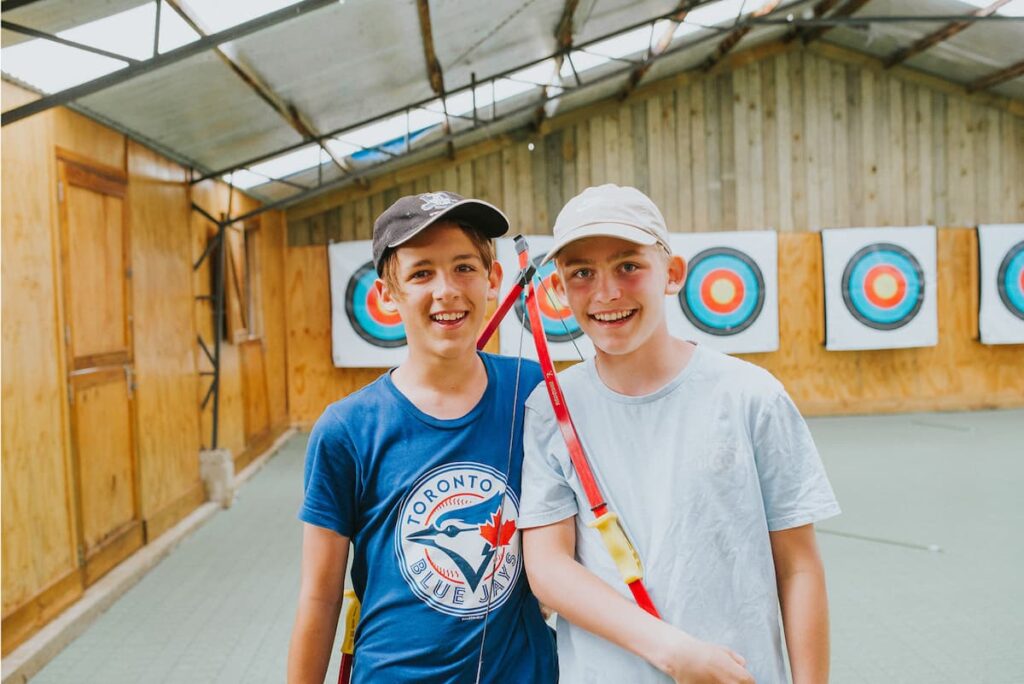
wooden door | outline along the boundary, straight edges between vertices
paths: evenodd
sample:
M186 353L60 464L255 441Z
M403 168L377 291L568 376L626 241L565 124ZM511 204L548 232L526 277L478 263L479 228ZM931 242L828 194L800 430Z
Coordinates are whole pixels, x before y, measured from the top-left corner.
M140 519L134 427L134 398L129 249L125 207L125 178L122 172L58 158L62 276L74 477L79 561L86 584L91 584L143 543Z

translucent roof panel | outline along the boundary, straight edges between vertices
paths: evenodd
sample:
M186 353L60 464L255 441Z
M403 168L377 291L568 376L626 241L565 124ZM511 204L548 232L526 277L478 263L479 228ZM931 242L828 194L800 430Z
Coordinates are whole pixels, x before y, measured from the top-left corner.
M207 52L131 80L82 99L81 103L89 109L132 129L208 169L222 168L301 140L300 136L261 98L240 79L215 53Z
M411 2L396 3L350 0L344 4L333 5L235 42L239 55L252 65L275 92L312 120L321 133L379 116L413 102L425 100L434 95L428 82L415 5Z

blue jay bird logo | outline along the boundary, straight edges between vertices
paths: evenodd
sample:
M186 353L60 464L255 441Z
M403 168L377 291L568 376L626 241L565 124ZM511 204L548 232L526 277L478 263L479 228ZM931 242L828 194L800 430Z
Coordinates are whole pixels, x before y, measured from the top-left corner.
M403 575L413 593L437 610L466 617L482 615L489 600L492 609L503 602L521 573L520 542L517 528L518 502L513 492L506 490L504 478L496 469L477 463L458 463L439 467L419 479L403 502L395 542Z

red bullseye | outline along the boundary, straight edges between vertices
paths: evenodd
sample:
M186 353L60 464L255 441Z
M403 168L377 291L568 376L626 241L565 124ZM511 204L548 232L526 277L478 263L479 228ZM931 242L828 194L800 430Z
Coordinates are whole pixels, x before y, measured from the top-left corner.
M874 305L881 308L892 308L902 301L906 293L907 284L903 273L893 266L886 264L879 264L871 268L864 277L864 293L868 300Z
M401 323L401 318L397 310L393 311L385 309L379 299L375 288L370 288L367 295L366 309L372 319L377 322L383 325L396 325Z
M556 293L550 277L543 280L543 287L539 289L538 303L543 314L551 319L558 320L567 318L571 316L571 310L561 302Z
M744 295L744 285L739 275L730 270L721 268L710 271L701 282L701 301L711 311L721 314L726 314L735 311L743 301Z

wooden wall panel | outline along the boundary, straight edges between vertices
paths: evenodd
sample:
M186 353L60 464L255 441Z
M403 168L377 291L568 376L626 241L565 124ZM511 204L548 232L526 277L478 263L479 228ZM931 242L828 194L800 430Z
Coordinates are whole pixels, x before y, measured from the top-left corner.
M126 169L127 148L125 136L68 109L60 108L52 110L55 143L63 149L90 161L95 164L99 164L120 169Z
M290 248L286 254L286 291L288 327L288 353L287 357L289 410L293 423L310 426L328 404L345 396L376 378L382 371L370 369L338 369L333 366L331 352L330 303L326 247Z
M189 205L191 193L183 169L121 135L67 110L55 109L3 129L3 212L2 445L3 654L7 653L71 603L93 581L144 540L141 525L106 543L87 565L80 567L77 552L81 524L71 487L70 414L68 410L57 196L57 155L76 163L107 168L129 178L125 200L133 271L132 286L140 505L149 539L163 532L206 499L198 475L198 452L205 438L200 432L199 393L206 390L197 373L209 367L195 343L198 329L212 345L212 316L193 300L196 293L209 293L209 270L193 273L192 264L202 251L209 226L196 219ZM278 394L264 396L264 414L272 415L279 426L287 419L284 367L283 221L276 213L261 260L267 274L264 320L269 353L256 364L266 369L268 391ZM226 345L225 429L236 451L260 446L244 444L240 363L232 345ZM127 509L112 510L111 501L95 500L84 511L86 533L106 526L89 521L124 521ZM221 182L196 187L199 202L209 201L212 212L228 209L228 193ZM4 107L13 107L36 97L5 82L2 95ZM89 491L102 493L112 477L129 477L126 466L106 472ZM110 251L79 244L76 254L99 258ZM233 211L256 208L257 203L236 193ZM87 331L89 340L105 339L109 331L101 326ZM97 305L109 308L112 321L121 304L105 300ZM95 433L95 442L109 441L103 433ZM79 417L94 426L94 417ZM98 542L99 532L86 541Z
M200 446L198 411L195 400L197 377L189 230L189 196L184 169L131 141L128 156L130 180L127 199L131 237L135 354L137 384L138 456L140 467L142 516L146 520L190 493L199 482L198 453Z
M73 572L77 564L70 502L69 453L67 449L67 399L61 331L56 234L56 185L52 117L41 115L2 128L2 250L4 255L2 274L2 474L2 575L3 653L7 652L41 622L50 617L82 591ZM4 81L1 92L5 107L12 107L34 98ZM32 605L30 601L50 588L45 600Z
M943 410L965 410L1024 405L1024 348L1020 345L982 346L974 337L972 320L976 313L969 282L976 235L972 228L943 228L938 232L938 301L939 345L927 348L842 352L826 351L823 345L823 306L820 294L821 268L821 248L819 234L780 235L779 248L780 326L780 352L740 356L771 371L783 382L802 411L812 415Z
M1024 105L984 93L967 98L959 87L903 68L884 70L877 60L828 45L795 46L765 46L734 55L733 66L708 74L686 73L642 88L626 102L609 101L547 121L538 134L463 149L454 161L435 160L375 179L369 189L347 188L288 210L289 393L293 420L308 425L329 401L375 377L377 371L340 371L330 365L330 329L323 233L313 229L331 216L342 239L368 238L373 220L400 188L474 190L506 210L517 233L546 234L563 203L590 183L636 184L659 203L670 229L678 232L774 228L784 235L845 226L954 225L1024 220ZM794 326L777 354L756 357L792 382L803 407L813 413L902 410L917 407L974 407L994 398L1003 405L1022 400L997 390L992 379L975 383L970 378L1001 352L962 339L952 347L961 380L953 381L950 370L921 371L933 352L918 350L827 355L809 332L821 326L802 317L820 309L819 259L806 250L787 248L792 267L780 266L786 305L801 313L784 324ZM962 259L958 234L944 231L939 258ZM951 293L964 286L953 263L941 265ZM943 301L944 310L960 311L962 300ZM891 384L901 374L913 373L901 387ZM837 374L852 384L835 383Z
M286 243L286 225L282 212L271 211L261 215L260 241L262 264L262 292L264 308L264 347L269 417L272 427L288 424L286 349L286 332L284 264Z

